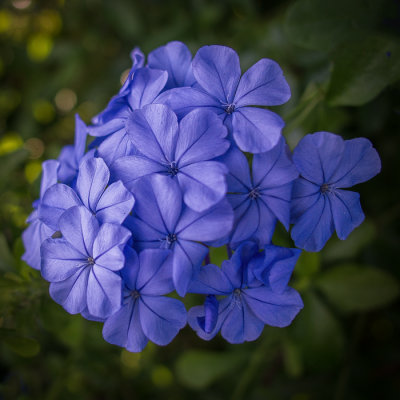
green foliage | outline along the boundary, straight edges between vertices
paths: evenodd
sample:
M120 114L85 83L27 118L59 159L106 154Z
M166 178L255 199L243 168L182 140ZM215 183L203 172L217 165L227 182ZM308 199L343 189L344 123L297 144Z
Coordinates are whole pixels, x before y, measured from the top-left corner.
M400 286L394 277L383 270L363 265L343 264L329 269L319 276L316 282L317 287L323 292L332 303L341 310L349 312L366 311L375 309L391 303L399 296L400 290Z

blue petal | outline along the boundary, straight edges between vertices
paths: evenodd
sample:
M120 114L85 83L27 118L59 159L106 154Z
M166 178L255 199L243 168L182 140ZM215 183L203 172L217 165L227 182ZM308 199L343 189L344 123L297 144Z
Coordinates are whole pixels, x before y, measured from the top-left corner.
M236 52L231 48L223 46L214 45L212 46L205 46L199 49L192 62L193 73L198 83L209 93L218 99L228 104L232 103L240 79L241 73L239 58Z
M291 213L291 223L296 223L303 213L318 201L319 197L321 193L320 186L314 184L301 177L294 181L292 192Z
M107 222L121 224L132 210L134 203L134 197L124 186L120 180L108 186L98 201L95 212L96 212L96 216L101 223Z
M220 268L212 264L208 264L208 265L201 267L199 271L193 278L190 284L189 289L189 293L194 293L218 295L227 295L231 293L234 289L231 282L223 272Z
M177 292L181 297L185 296L192 278L193 274L197 274L198 270L208 251L207 247L199 243L179 239L173 249L173 266L172 275L175 288Z
M297 291L288 287L284 292L280 294L273 291L267 287L263 286L262 287L243 290L242 294L243 302L246 302L248 306L254 314L257 317L263 322L271 326L282 327L288 326L303 307L303 303L300 296Z
M65 184L55 184L48 189L45 193L38 209L40 220L55 231L59 230L59 220L62 214L71 207L82 205L82 202L74 190Z
M127 229L117 224L105 223L101 225L93 244L93 256L96 264L110 270L117 271L123 268L125 262L125 258L123 253L123 249L128 240L131 236L131 232Z
M120 179L128 189L133 190L134 186L138 179L151 175L155 173L164 173L167 171L167 167L146 157L140 156L128 156L119 158L114 162L111 168L112 176L115 179Z
M263 109L251 107L241 107L232 113L233 138L240 149L245 152L256 153L260 153L268 151L276 145L281 137L281 132L285 122L276 114L270 111Z
M327 196L320 195L316 203L310 204L310 208L303 214L299 218L296 222L291 231L291 236L295 243L296 247L298 247L308 251L320 251L323 247L334 231L334 227L330 203Z
M236 197L244 200L235 207L234 206L235 218L235 223L234 228L232 232L232 236L230 240L233 248L238 244L244 240L251 238L257 231L260 225L260 213L259 206L257 201L252 200L246 195L230 195L229 199L232 205L232 198Z
M55 282L50 284L50 295L54 301L63 306L65 310L71 314L75 314L83 312L87 307L87 289L88 279L91 268L87 267L83 267L77 271L67 279L60 282Z
M169 89L184 86L191 86L195 81L192 73L191 64L192 56L189 50L185 44L177 41L173 41L164 46L157 48L148 55L148 67L168 71L168 80L165 89Z
M340 136L332 134L328 132L319 132L306 135L297 145L293 152L293 160L298 170L303 177L310 181L319 185L330 182L333 175L342 159L343 152L345 148L344 140Z
M170 253L168 250L156 249L145 249L139 253L140 268L138 274L136 284L136 288L141 294L148 295L162 295L167 294L173 291L172 277L170 268L164 266L165 261Z
M207 93L201 90L188 87L171 89L161 94L155 101L157 103L164 104L171 108L175 112L179 119L183 118L188 113L198 108L207 111L211 111L219 115L225 114L224 110L219 101Z
M129 114L129 110L130 110L128 105L124 103L124 105L121 109L117 116L114 112L111 119L107 121L98 125L89 126L88 131L91 136L101 137L113 134L125 129L125 121Z
M53 185L57 183L58 170L59 168L60 163L56 160L48 160L43 162L42 167L42 174L40 190L40 198L43 198L44 194L47 190L49 188Z
M214 295L208 295L205 300L204 305L204 313L205 313L204 317L199 317L198 319L199 327L207 333L211 333L215 328L217 323L218 317L218 311L219 303Z
M279 187L261 190L260 201L260 208L263 206L271 212L276 218L280 220L287 230L289 229L290 217L291 200L292 188L292 183L287 184Z
M175 153L175 160L181 167L189 164L212 159L225 153L228 149L230 145L229 141L225 139L227 135L227 130L219 117L212 112L200 109L191 112L182 119L180 123L180 130Z
M328 195L331 206L332 214L335 227L338 237L342 240L346 239L349 234L358 226L362 223L365 217L361 207L359 194L355 192L341 190L337 190L333 193Z
M296 263L301 252L301 250L276 246L271 244L264 247L263 253L249 264L249 268L251 268L256 278L265 284L270 286L272 290L280 294L281 294L285 291Z
M75 114L75 133L74 148L74 152L76 164L76 166L79 166L80 161L84 155L86 147L86 141L87 137L88 129L86 125L79 116L78 114Z
M126 246L124 250L125 264L124 268L120 271L124 284L129 291L132 291L136 290L136 286L137 276L140 268L139 259L137 253L132 247Z
M74 148L71 144L62 149L58 158L59 164L58 174L58 178L60 182L68 184L73 181L77 174L78 170L78 164L76 164L74 154Z
M245 155L236 147L232 146L226 154L219 159L226 164L229 170L227 177L228 188L228 192L233 193L247 193L251 190L252 186L252 182L250 174L249 164Z
M334 174L330 179L329 183L333 183L335 187L345 188L350 187L356 184L364 182L370 179L380 172L381 168L381 162L377 151L373 148L371 143L368 139L362 138L353 139L345 141L345 146L342 158L339 165Z
M90 256L93 254L93 244L99 230L99 224L96 218L83 206L75 206L64 212L59 221L60 230L64 238L76 249L83 254Z
M261 59L244 73L238 86L234 101L237 106L243 106L254 105L267 106L280 105L288 101L291 95L290 88L283 75L283 73L278 63L270 59Z
M41 254L40 247L44 240L49 238L54 232L54 230L50 228L39 220L35 218L31 223L24 231L22 234L22 238L25 250L25 252L22 257L22 260L26 262L29 266L40 271L41 267Z
M224 164L214 161L205 161L203 162L199 162L180 168L177 176L180 186L182 189L184 202L192 209L198 212L204 211L215 205L224 198L227 188L225 177L227 170Z
M103 336L106 341L112 344L126 348L129 352L140 352L144 349L148 342L148 340L144 333L140 323L138 302L130 301L115 313L108 317L103 327Z
M57 282L65 280L82 268L89 264L87 255L83 254L76 249L64 239L53 239L51 238L44 241L41 247L42 265L41 272L43 277L50 282Z
M87 287L87 306L89 313L96 317L106 318L107 317L118 310L121 306L122 296L122 281L120 276L110 270L94 265L90 270Z
M227 201L223 200L215 206L201 213L195 212L186 207L183 212L176 229L176 231L180 238L188 240L201 241L211 241L220 239L229 233L233 224L233 212L231 207Z
M158 69L140 68L134 73L130 92L128 96L128 101L131 108L133 110L139 109L146 105L151 104L163 89L168 79L168 74L164 71Z
M242 343L245 341L252 341L257 339L260 335L264 327L264 323L252 313L251 310L244 301L239 302L235 299L230 311L227 315L221 327L221 335L230 343L235 344Z
M110 173L108 168L104 161L100 158L92 158L82 162L79 168L79 172L77 182L77 190L83 203L88 209L94 213L96 212L97 205L109 181Z
M141 296L139 302L139 311L141 326L146 336L153 342L159 345L165 345L171 342L177 334L186 324L186 310L182 302L172 298L157 296Z
M136 217L131 217L133 218L129 218L125 221L125 225L129 228L132 233L135 248L139 249L151 247L159 248L162 244L162 242L168 234L167 230L159 230L157 226L155 228L147 222L140 219Z

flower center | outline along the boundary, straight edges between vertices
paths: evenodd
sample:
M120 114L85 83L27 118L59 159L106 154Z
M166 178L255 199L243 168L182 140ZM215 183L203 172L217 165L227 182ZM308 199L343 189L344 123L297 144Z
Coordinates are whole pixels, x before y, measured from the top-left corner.
M228 114L232 114L234 111L236 107L235 104L231 103L232 104L226 104L224 107L224 111Z
M137 299L140 297L140 293L136 290L135 290L131 292L131 296L134 297L132 298L136 300Z
M89 265L94 265L95 263L95 261L93 257L88 257L88 259L87 260Z
M322 194L329 193L333 191L333 189L331 185L327 183L325 183L321 185L320 190Z
M176 234L170 233L166 236L166 241L169 246L171 246L176 240L177 242L177 238Z
M175 161L172 161L167 167L167 171L168 175L172 176L172 177L176 175L179 171L179 169Z
M250 198L250 199L254 200L258 198L260 196L260 192L258 187L254 188L248 193L248 195Z

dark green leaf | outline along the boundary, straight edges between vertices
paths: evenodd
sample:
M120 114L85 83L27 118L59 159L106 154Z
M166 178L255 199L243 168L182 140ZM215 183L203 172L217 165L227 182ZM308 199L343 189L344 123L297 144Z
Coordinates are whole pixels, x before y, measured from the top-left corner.
M349 264L344 264L327 270L316 282L317 285L330 301L341 310L350 312L355 311L365 311L385 306L397 298L400 292L399 284L396 279L385 271L372 267Z
M242 353L228 353L193 350L185 353L179 358L176 364L176 372L179 380L187 387L195 389L203 389L218 379L234 370L243 363L244 357Z
M13 351L21 356L26 357L32 357L38 354L40 350L40 345L35 339L19 336L15 334L15 331L7 329L1 328L0 331L0 339Z

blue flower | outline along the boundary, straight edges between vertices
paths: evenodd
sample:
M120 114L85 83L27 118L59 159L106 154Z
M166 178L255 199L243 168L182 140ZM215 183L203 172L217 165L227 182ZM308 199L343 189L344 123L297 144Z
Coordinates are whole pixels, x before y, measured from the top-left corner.
M364 219L364 214L361 208L359 194L351 191L341 190L370 179L380 172L381 164L379 156L368 139L360 138L344 141L340 136L327 132L319 132L307 135L299 142L294 151L293 160L301 176L294 184L291 215L291 221L294 225L291 232L295 245L308 251L320 251L335 230L339 238L345 240L352 230L361 224Z
M116 224L105 223L100 226L98 220L83 206L69 208L61 217L59 223L62 238L52 238L45 240L41 247L42 263L41 273L43 277L50 282L50 294L55 301L64 307L66 311L72 314L88 311L89 314L95 317L105 318L120 308L122 292L121 278L116 272L124 267L125 260L123 249L131 235L127 229Z
M76 191L64 184L56 184L52 186L45 192L39 208L39 219L54 230L58 230L58 222L62 214L71 207L84 205L100 222L107 222L121 224L131 211L134 204L134 200L133 196L124 186L120 180L110 184L110 172L104 161L100 158L90 158L81 163L76 183Z
M247 152L256 153L268 151L276 145L280 137L284 122L277 114L261 108L249 107L254 105L263 106L279 105L285 103L290 97L290 90L279 66L275 61L268 59L262 59L254 65L241 77L239 58L236 52L228 47L214 45L201 47L192 62L193 73L197 83L193 88L178 88L167 91L160 95L156 101L169 105L181 118L192 110L200 107L211 110L218 115L232 131L233 139L240 149Z
M165 90L178 87L192 86L196 82L193 75L191 62L192 58L190 51L184 43L177 41L173 41L152 51L148 56L148 66L151 68L168 71L168 79L164 89Z
M111 108L107 120L102 120L98 124L88 127L89 134L101 138L100 142L97 149L98 155L104 159L109 166L118 158L127 155L135 153L135 148L131 141L126 129L126 122L133 110L139 109L148 104L151 104L164 87L168 79L168 75L166 71L157 70L145 67L137 69L133 75L132 80L126 93L119 100L119 104L118 109Z
M167 248L172 250L169 260L172 264L173 279L176 290L181 297L185 295L193 273L199 269L202 261L208 252L208 248L200 242L213 242L229 235L233 220L233 212L228 202L224 200L213 207L201 213L196 212L185 206L182 202L182 193L176 181L161 175L153 175L151 179L139 182L134 192L136 200L133 217L129 217L124 224L132 231L134 245L137 249L150 248Z
M244 240L252 239L257 241L261 248L271 241L277 220L281 221L284 226L289 230L290 214L290 204L293 182L298 176L298 172L288 156L285 141L283 137L274 148L267 152L254 155L252 165L252 176L250 176L250 170L248 162L244 154L235 147L220 159L228 166L229 172L227 177L228 187L227 198L234 209L235 221L230 240L231 247L235 248Z
M39 218L38 208L47 189L57 183L57 177L59 165L59 162L55 160L48 160L43 162L42 169L43 171L41 181L40 198L33 203L34 210L30 215L27 220L30 225L25 230L22 235L22 239L25 248L25 252L21 258L30 266L35 269L40 270L41 261L40 248L43 241L51 236L56 231L44 223Z
M135 251L128 248L127 252L128 256L125 268L121 272L124 284L123 295L123 305L119 310L107 318L103 328L103 337L110 343L123 347L132 352L141 352L149 340L159 345L167 345L186 324L186 311L183 303L176 299L163 296L173 291L174 287L172 282L170 269L165 262L169 252L168 250L148 249L141 251L138 257Z
M193 293L202 293L208 295L204 306L196 306L189 310L188 317L188 323L200 337L206 340L211 340L220 330L222 335L229 343L239 343L256 340L260 336L265 324L278 327L288 326L303 306L300 296L295 290L287 286L291 274L299 253L297 249L282 249L276 246L269 246L264 250L265 254L258 252L258 246L251 242L244 242L238 248L230 260L223 262L221 268L211 264L203 267L191 283L189 291ZM211 296L224 296L216 305L216 299ZM263 280L258 280L255 276L259 276Z
M195 110L182 119L179 125L175 114L166 105L152 104L133 112L127 122L127 132L131 141L138 151L137 155L122 157L116 160L112 166L113 178L122 180L131 191L136 181L146 176L157 174L163 174L177 180L183 192L183 199L188 206L196 211L202 212L219 202L226 195L226 184L225 180L226 168L221 162L211 160L227 151L230 145L229 141L225 139L227 131L220 120L213 113L201 110Z

